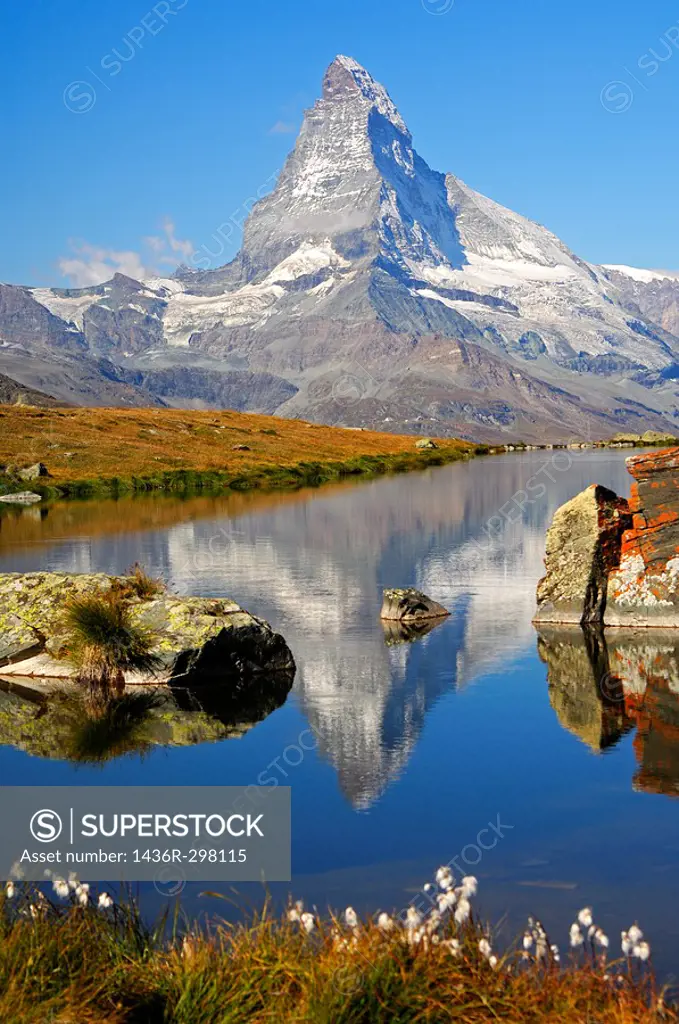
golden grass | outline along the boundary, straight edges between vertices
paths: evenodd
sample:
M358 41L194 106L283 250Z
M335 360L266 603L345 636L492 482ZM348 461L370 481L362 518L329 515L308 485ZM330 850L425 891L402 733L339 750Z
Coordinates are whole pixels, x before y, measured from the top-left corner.
M183 932L164 923L152 931L144 926L134 905L117 906L105 911L78 906L74 895L71 906L56 907L43 900L34 916L20 912L36 902L35 892L0 901L0 1019L5 1024L198 1024L265 1024L436 1024L449 1021L461 1024L546 1022L550 1024L642 1024L679 1021L675 1012L662 1003L647 965L608 964L583 956L562 967L552 961L540 965L511 951L493 968L478 950L483 928L473 920L456 932L462 947L454 957L444 943L412 946L400 931L384 934L370 922L352 932L333 918L317 923L310 936L297 924L274 918L265 910L245 924L218 923L207 930Z
M414 455L416 437L312 425L301 421L229 411L194 411L147 409L44 409L16 406L0 406L0 464L24 466L44 461L55 484L95 478L99 479L143 477L184 470L247 473L269 467L291 467L303 463L327 463L344 462L367 456ZM474 444L449 439L440 443L448 454L474 453ZM247 445L248 451L233 450L240 445ZM424 465L428 460L425 452L421 457Z

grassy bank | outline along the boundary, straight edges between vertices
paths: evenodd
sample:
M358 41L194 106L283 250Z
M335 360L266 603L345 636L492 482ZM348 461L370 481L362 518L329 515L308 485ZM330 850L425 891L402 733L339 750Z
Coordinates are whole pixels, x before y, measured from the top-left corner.
M416 450L416 437L320 426L304 422L230 411L196 412L179 410L49 409L4 405L0 409L0 464L13 470L3 482L12 489L30 489L46 497L93 497L157 490L186 493L258 489L294 489L355 476L373 476L441 465L487 451L486 447L450 439L439 441L436 450ZM22 482L13 469L43 462L50 476Z
M244 924L219 923L204 931L180 931L177 918L147 929L133 904L120 906L76 883L55 882L54 902L27 886L10 886L10 896L0 896L0 1019L6 1024L238 1024L245 1022L329 1024L407 1024L454 1021L469 1024L499 1020L513 1024L543 1020L552 1024L646 1024L679 1020L656 991L650 961L635 955L618 960L606 949L605 936L589 939L584 926L571 955L562 957L535 921L514 950L493 953L491 934L472 914L466 878L460 888L439 892L437 899L451 905L421 917L412 909L403 926L383 913L376 921L360 921L351 909L324 920L296 905L280 920L265 910Z

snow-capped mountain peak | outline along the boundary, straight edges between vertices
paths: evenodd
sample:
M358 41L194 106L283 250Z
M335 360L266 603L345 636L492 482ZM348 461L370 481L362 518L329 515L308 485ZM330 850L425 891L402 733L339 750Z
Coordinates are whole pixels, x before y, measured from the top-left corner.
M327 70L323 85L324 99L333 100L343 95L359 94L366 102L366 108L373 108L392 123L398 130L410 140L410 133L406 125L386 89L375 80L364 67L351 57L338 55Z
M679 283L676 276L589 265L548 229L480 194L453 175L434 171L413 147L412 136L388 92L353 58L339 55L325 72L321 97L306 113L301 131L272 192L255 204L245 225L242 249L231 263L215 270L179 270L173 279L136 282L121 275L90 290L0 288L0 342L9 341L16 357L7 374L21 380L18 343L31 353L71 352L70 374L81 372L84 351L91 354L88 382L102 372L112 387L143 388L134 398L236 406L336 422L434 434L457 433L476 438L610 436L622 429L671 429L679 418ZM78 400L65 384L58 396ZM23 382L44 387L42 378Z

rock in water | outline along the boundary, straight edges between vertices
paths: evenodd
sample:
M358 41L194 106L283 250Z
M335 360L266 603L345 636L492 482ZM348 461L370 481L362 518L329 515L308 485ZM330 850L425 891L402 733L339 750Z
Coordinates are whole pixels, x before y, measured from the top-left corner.
M24 491L0 496L0 502L8 504L31 505L42 501L42 497L39 495L32 492Z
M296 671L293 656L283 637L274 631L269 624L245 611L236 603L228 599L179 598L167 591L147 598L129 598L133 622L148 628L158 636L158 653L163 665L156 676L143 677L125 674L128 683L168 682L174 685L221 684L237 688L252 678ZM69 599L108 592L113 588L132 584L133 580L98 574L37 573L0 575L0 663L3 675L71 679L73 672L70 662L64 660L63 609Z
M410 588L406 589L388 589L384 591L381 619L387 621L416 622L421 620L441 618L449 616L449 612L440 605L416 589Z
M679 447L630 457L627 461L627 468L634 478L630 502L633 521L623 540L619 565L609 578L605 624L639 627L679 627Z
M623 534L632 524L628 503L613 492L599 485L591 486L559 508L547 533L545 564L547 573L537 586L538 609L534 619L535 623L604 623L608 575L619 563Z

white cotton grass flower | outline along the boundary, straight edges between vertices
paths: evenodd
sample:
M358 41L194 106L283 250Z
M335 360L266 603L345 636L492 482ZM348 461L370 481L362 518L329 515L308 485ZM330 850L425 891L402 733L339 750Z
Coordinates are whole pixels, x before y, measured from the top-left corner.
M314 929L315 925L315 919L313 914L309 912L304 912L301 916L300 921L302 926L309 935Z
M460 955L461 951L461 944L459 940L455 938L451 938L443 941L442 945L449 950L450 954L456 957Z
M625 956L630 956L634 947L634 944L630 938L628 931L621 931L621 945L622 951Z
M637 945L643 937L643 933L636 923L628 930L629 938L633 945Z
M523 939L523 948L527 951L531 949L534 940L531 932L527 930L524 934Z
M490 943L485 937L479 941L479 950L483 956L487 959L492 955L492 949Z
M411 906L408 909L406 916L406 928L411 931L414 929L419 928L422 922L422 916L416 908Z
M560 963L560 953L558 945L554 944L550 946L551 953L555 963Z
M462 880L460 889L463 891L461 893L464 898L469 899L477 894L478 888L478 879L474 876L465 876Z
M599 927L595 930L594 935L594 941L603 949L608 949L610 944L608 936L604 933L603 929Z
M69 873L68 881L69 885L72 890L77 890L80 884L77 874L74 872Z
M488 958L488 962L491 967L491 968L495 969L496 968L498 963L498 959L496 955L492 955Z
M89 891L90 887L88 883L80 883L74 891L77 899L81 906L86 907L89 903Z
M288 911L287 918L290 923L296 923L300 921L302 913L304 909L304 903L302 900L298 900Z
M388 913L383 912L378 916L377 925L380 930L386 933L393 931L395 927L395 923Z
M71 891L68 883L63 878L55 878L53 882L53 890L60 899L68 899Z
M457 901L457 895L452 888L438 894L436 898L437 905L440 913L444 913L452 909L455 905Z
M14 884L11 880L6 883L5 891L7 899L11 900L14 898L16 890Z
M345 909L344 916L345 922L349 928L354 929L358 927L359 923L358 915L357 914L353 907L350 906Z
M471 905L468 900L464 898L460 898L457 904L455 911L454 918L457 924L462 925L468 920L471 912Z
M428 894L431 892L435 891L436 886L435 888L434 884L433 884L429 882L425 883L423 887L423 891Z
M578 923L572 923L570 930L570 941L571 947L576 948L580 946L584 943L584 939Z
M438 883L439 888L445 891L452 888L454 885L454 878L450 869L448 866L442 866L437 871L435 877L437 885Z
M107 892L102 892L99 896L98 901L98 905L99 909L105 910L109 909L113 906L114 902L111 896Z
M632 951L632 955L642 961L648 960L651 952L649 943L646 941L642 941L635 945Z
M578 923L584 928L590 928L593 924L593 916L591 907L586 907L578 912Z

